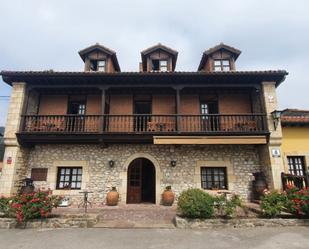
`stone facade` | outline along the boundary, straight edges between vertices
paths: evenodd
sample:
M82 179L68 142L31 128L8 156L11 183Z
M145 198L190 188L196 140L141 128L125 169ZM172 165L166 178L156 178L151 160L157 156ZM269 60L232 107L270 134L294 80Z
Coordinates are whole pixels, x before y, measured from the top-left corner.
M26 88L26 84L22 82L17 83L13 83L12 93L10 100L4 137L5 151L4 156L4 160L2 174L0 180L0 194L5 195L11 195L17 191L20 178L22 171L26 169L27 158L27 154L28 153L24 154L24 150L20 147L18 143L15 135L19 130L21 119L21 115L23 112L24 104L27 93Z
M281 155L277 156L273 156L273 150L277 150L281 151L282 137L282 130L280 122L278 124L276 128L274 125L274 121L271 114L273 111L277 110L278 106L278 102L276 94L276 82L262 82L262 93L263 91L262 100L263 104L265 108L267 115L267 126L270 133L269 140L268 144L261 147L260 154L261 161L263 166L263 170L266 176L269 183L269 188L274 189L282 189L281 174L284 171L284 167L283 160Z
M159 204L160 200L160 196L166 186L170 184L177 197L181 191L193 187L201 187L200 175L199 170L195 170L200 166L211 167L215 161L217 166L227 167L228 177L228 185L230 190L239 194L245 199L250 198L251 190L251 185L253 178L252 173L261 170L258 147L254 145L183 145L179 146L159 145L147 145L123 144L121 145L111 145L107 147L103 147L99 145L37 145L29 151L26 175L29 177L31 173L31 168L48 168L48 172L47 181L39 182L35 182L36 187L53 189L55 194L69 195L75 204L81 200L80 190L55 190L56 184L56 176L57 167L64 166L79 166L83 167L82 189L86 189L94 192L91 196L91 201L97 204L99 204L105 201L106 194L114 185L119 190L120 194L121 202L126 203L127 170L130 162L136 158L143 157L149 159L154 164L156 171L156 203ZM108 160L114 160L116 164L112 168L108 165ZM177 160L176 168L170 165L171 160Z

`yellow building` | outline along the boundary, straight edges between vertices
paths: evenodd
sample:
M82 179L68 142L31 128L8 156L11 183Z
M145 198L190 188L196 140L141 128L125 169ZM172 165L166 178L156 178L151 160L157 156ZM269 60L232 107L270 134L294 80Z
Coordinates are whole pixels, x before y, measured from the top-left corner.
M309 111L300 110L294 109L284 109L281 115L282 135L282 156L284 163L285 172L294 175L301 176L305 175L308 170L309 162Z

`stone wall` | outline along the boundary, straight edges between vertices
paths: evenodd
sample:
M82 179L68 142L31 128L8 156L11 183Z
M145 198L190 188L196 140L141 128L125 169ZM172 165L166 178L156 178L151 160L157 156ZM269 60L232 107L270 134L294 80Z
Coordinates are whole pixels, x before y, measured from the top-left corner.
M26 84L22 82L17 83L12 83L13 88L11 94L4 137L5 150L3 167L2 174L0 178L0 195L11 195L17 191L21 178L19 178L24 176L24 171L27 167L26 163L28 162L27 156L29 153L20 148L15 135L19 130L21 120L21 116L24 106L24 101L26 98L27 93L26 88Z
M160 198L160 195L167 185L171 185L174 192L178 196L181 191L193 187L200 187L200 177L196 182L196 165L198 164L207 166L208 161L217 162L222 164L226 163L229 165L220 165L230 167L227 171L232 172L233 177L228 178L230 190L239 194L245 199L250 198L251 182L253 179L252 173L261 170L257 145L183 145L179 146L159 145L123 145L110 145L106 148L99 145L38 145L31 149L29 153L29 158L27 171L27 175L30 176L31 168L48 168L48 181L44 182L34 182L37 187L49 188L54 190L56 185L56 167L63 166L61 162L69 162L71 166L78 166L87 165L86 172L88 176L83 176L83 188L94 192L91 196L92 202L99 203L104 202L106 194L112 186L116 186L120 191L122 202L125 202L126 196L126 185L127 169L128 165L131 160L140 156L144 156L153 161L156 168L157 178L157 197ZM78 202L81 196L76 190L68 190L62 191L56 190L54 193L70 195L72 199ZM115 165L112 169L108 164L109 160L115 160ZM176 167L171 167L170 163L172 159L177 161Z

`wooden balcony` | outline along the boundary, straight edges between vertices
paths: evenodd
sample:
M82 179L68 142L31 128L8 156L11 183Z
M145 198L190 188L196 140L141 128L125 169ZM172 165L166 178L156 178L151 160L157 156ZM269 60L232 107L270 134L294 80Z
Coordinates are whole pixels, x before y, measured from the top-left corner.
M287 174L283 172L281 174L282 186L283 190L287 190L290 187L294 187L300 189L302 189L306 187L309 187L309 177L307 174L303 175L299 175Z
M266 115L262 114L246 114L222 115L218 114L200 115L155 115L140 114L136 115L26 115L22 116L22 125L20 133L16 134L21 142L31 138L35 139L48 140L52 138L56 141L71 140L82 142L85 138L101 139L109 141L121 137L128 136L127 140L138 138L142 140L152 139L152 135L250 135L267 134L266 121Z

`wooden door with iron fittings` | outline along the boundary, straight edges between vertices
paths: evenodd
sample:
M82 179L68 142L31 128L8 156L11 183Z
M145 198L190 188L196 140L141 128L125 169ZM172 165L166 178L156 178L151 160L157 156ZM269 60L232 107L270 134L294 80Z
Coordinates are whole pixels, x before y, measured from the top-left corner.
M128 171L128 183L127 194L127 203L140 203L141 201L142 180L142 159L135 159L130 165Z

